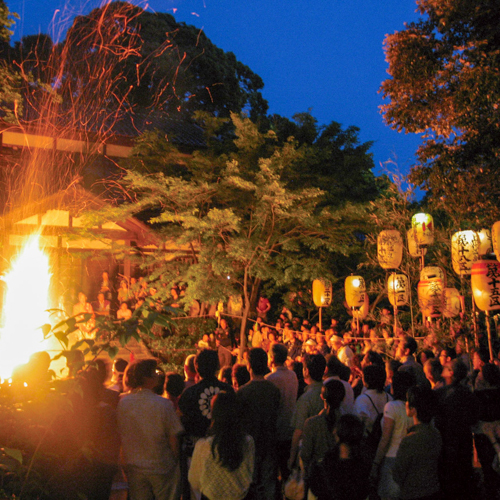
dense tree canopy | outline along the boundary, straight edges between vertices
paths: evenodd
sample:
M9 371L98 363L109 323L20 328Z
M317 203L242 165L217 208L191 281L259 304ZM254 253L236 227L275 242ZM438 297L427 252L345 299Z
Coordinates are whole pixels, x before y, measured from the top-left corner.
M500 192L500 181L496 173L500 149L500 35L498 29L500 18L500 3L495 0L472 2L465 0L417 0L418 8L423 17L419 22L407 25L405 29L386 37L385 45L390 77L382 85L383 96L389 101L382 109L387 123L396 130L423 134L424 141L418 151L418 164L412 169L411 180L424 189L431 190L433 203L444 208L457 222L462 218L496 220L500 215L498 203Z
M33 72L46 83L54 82L67 103L87 100L91 104L104 104L114 109L125 105L126 109L137 107L143 110L152 109L170 112L184 112L188 117L196 110L209 111L215 115L229 117L230 112L247 111L252 118L266 115L267 105L260 92L264 85L261 78L236 59L233 53L224 51L213 44L202 30L176 21L173 16L163 13L151 13L126 2L111 2L86 14L76 17L63 42L53 47L46 35L25 37L16 47L16 61L24 70ZM47 58L47 51L52 51L52 56Z

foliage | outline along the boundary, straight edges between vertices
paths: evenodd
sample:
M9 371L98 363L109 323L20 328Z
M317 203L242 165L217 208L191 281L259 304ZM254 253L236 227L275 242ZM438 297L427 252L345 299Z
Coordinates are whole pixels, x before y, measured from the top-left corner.
M76 17L63 42L54 46L47 35L26 37L17 45L15 58L27 73L31 71L47 84L57 77L59 91L68 105L74 105L76 100L83 106L96 105L91 96L105 104L109 111L127 111L137 107L143 111L160 110L167 112L185 112L184 116L191 116L195 110L205 110L215 115L228 117L230 111L239 112L246 110L254 118L265 115L267 104L260 92L263 87L262 79L243 64L230 52L225 52L210 41L203 31L183 23L177 23L172 15L163 13L151 13L127 2L118 1L107 3L85 15ZM104 119L99 113L87 111L87 120ZM82 94L88 101L81 99Z
M292 189L297 186L317 187L325 193L323 204L340 207L348 202L369 201L375 199L385 188L384 178L376 179L372 170L374 166L373 159L370 149L373 143L369 142L361 143L359 139L359 127L351 126L344 129L340 124L334 121L325 126L318 126L317 120L309 113L297 113L291 121L276 114L268 118L272 129L276 134L280 144L285 144L289 137L293 137L304 151L304 156L301 162L296 162L285 170L284 175L288 187Z
M458 226L464 218L475 223L490 223L499 218L498 196L500 192L500 185L496 171L499 153L500 135L499 121L500 77L499 71L500 41L497 28L500 17L500 6L497 1L469 2L462 0L417 0L418 9L423 17L419 22L408 24L405 29L387 36L385 42L390 78L383 82L381 90L388 103L381 108L386 121L391 127L400 131L423 134L423 142L418 151L418 162L413 169L410 178L417 185L431 192L430 200L434 207L442 208Z
M209 303L226 302L229 296L240 295L244 300L242 333L252 304L255 303L261 282L266 281L285 286L295 281L308 282L321 275L336 279L326 266L324 256L331 254L351 255L359 249L360 241L353 232L352 227L363 229L364 213L361 205L348 205L336 211L320 207L325 193L314 187L301 187L289 188L283 178L286 169L303 159L303 150L291 139L282 145L276 144L274 132L261 133L250 119L232 115L236 138L235 143L237 151L222 158L204 157L204 161L212 161L212 167L205 171L200 168L200 156L186 162L187 174L180 177L158 173L148 175L132 170L125 177L125 191L136 194L136 200L101 214L110 219L135 214L147 209L156 209L156 215L149 220L158 230L162 240L175 242L179 255L191 254L191 262L165 262L162 252L153 258L154 270L149 277L168 284L159 293L168 292L170 286L180 283L188 284L183 302L188 306L194 299Z

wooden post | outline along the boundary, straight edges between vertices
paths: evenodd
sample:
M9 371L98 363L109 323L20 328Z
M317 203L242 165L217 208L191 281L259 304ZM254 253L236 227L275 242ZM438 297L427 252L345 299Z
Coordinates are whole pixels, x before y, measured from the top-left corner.
M487 326L488 344L490 356L490 361L493 362L494 358L492 344L491 326L490 322L489 311L486 311L486 324Z

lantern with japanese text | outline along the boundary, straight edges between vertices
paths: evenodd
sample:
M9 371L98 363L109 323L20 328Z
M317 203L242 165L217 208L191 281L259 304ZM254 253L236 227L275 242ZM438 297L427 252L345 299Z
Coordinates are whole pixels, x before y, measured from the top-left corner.
M493 224L491 231L491 236L493 248L493 250L496 256L497 260L499 260L500 262L500 221L498 221Z
M424 247L428 246L432 244L434 240L434 228L433 219L430 214L418 213L413 216L411 222L411 228L415 231L414 236L417 242L418 247Z
M388 297L390 302L393 307L399 307L408 304L408 289L409 289L407 276L403 274L392 273L388 278L387 285L388 293Z
M396 230L385 230L380 232L377 238L377 255L380 266L384 269L395 269L399 267L402 261L403 249L403 241L400 232Z
M425 266L420 272L420 280L423 281L433 278L440 278L442 281L444 287L446 287L446 273L442 267L436 266Z
M472 267L471 276L471 285L474 299L477 306L480 310L485 311L500 310L500 262L493 260L483 260L474 263Z
M472 265L478 260L479 254L479 237L477 232L470 230L457 232L452 236L451 243L451 252L453 268L456 274L461 276L471 274Z
M312 289L313 299L314 303L318 308L327 307L331 304L332 298L332 284L329 280L321 279L315 279L312 285Z
M345 281L345 295L347 304L349 308L357 308L362 307L365 301L366 290L366 286L364 278L360 276L348 276Z
M448 318L452 318L456 316L460 313L461 307L461 302L460 295L459 291L455 288L445 288L443 296L444 300L443 312L443 316Z
M365 293L365 298L362 306L358 308L353 310L353 318L354 318L360 321L365 319L368 314L369 310L369 298L367 293Z
M412 228L407 231L407 236L408 250L411 257L416 258L420 257L428 252L426 248L419 248L418 241L416 237L415 230Z
M489 229L484 229L484 228L478 231L479 243L479 251L478 249L479 256L488 255L493 253L493 245L492 241L491 232Z
M430 278L432 279L418 281L418 302L424 318L436 318L440 316L443 308L443 291L444 289L443 284L440 278Z

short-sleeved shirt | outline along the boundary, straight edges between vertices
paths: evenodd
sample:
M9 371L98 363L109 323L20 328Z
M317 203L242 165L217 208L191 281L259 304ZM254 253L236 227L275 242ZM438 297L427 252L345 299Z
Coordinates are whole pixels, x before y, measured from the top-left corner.
M395 400L387 403L384 408L384 416L382 420L382 427L383 427L385 417L394 420L394 426L388 450L385 455L387 457L396 457L398 449L403 438L406 437L409 428L413 426L413 419L407 416L405 402L400 400Z
M324 403L321 397L321 390L323 385L321 381L319 382L314 381L307 386L302 396L298 399L294 414L293 415L291 425L294 430L303 430L305 422L308 418L318 415L320 411L324 408Z
M154 474L169 474L175 467L178 462L170 447L170 438L179 434L183 429L172 402L157 395L147 389L142 389L134 393L124 396L120 401L117 409L118 427L120 434L125 464L135 466Z
M383 413L385 404L393 399L390 395L384 392L380 393L373 389L369 389L365 392L357 397L354 404L354 413L362 420L365 425L365 430L367 433L371 433L373 425L376 420L379 413Z
M220 381L214 377L209 379L203 379L196 384L184 390L179 400L179 408L182 414L181 421L187 433L190 435L198 437L204 437L211 423L211 401L215 395L221 391L234 392L233 388L229 385Z
M294 371L290 370L283 366L279 366L273 372L265 376L266 380L272 382L279 390L281 395L279 413L278 411L277 433L278 441L285 441L292 438L293 430L291 426L291 420L296 406L298 390L298 380Z

